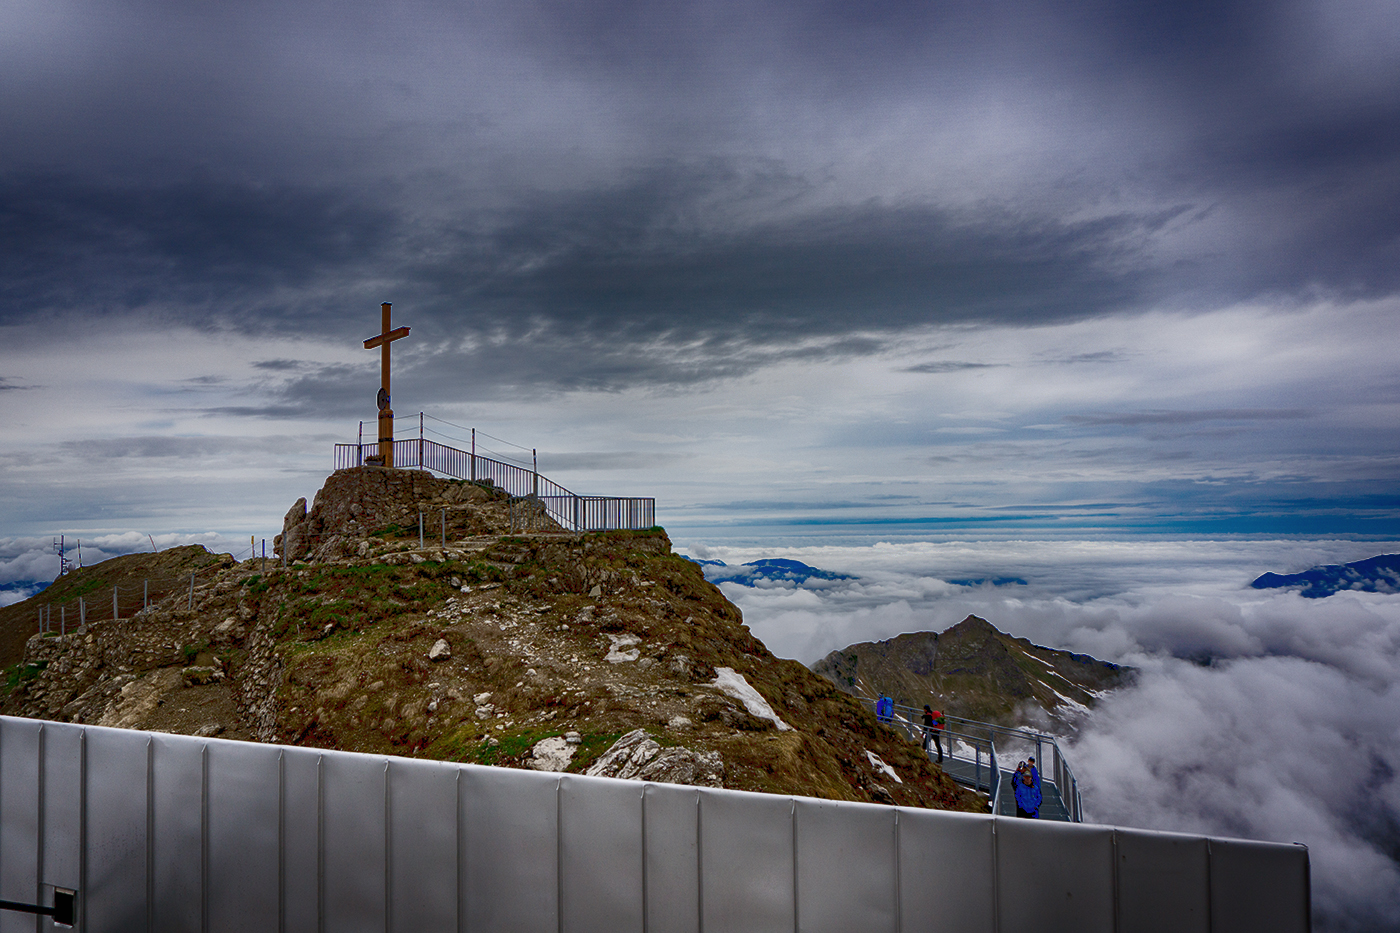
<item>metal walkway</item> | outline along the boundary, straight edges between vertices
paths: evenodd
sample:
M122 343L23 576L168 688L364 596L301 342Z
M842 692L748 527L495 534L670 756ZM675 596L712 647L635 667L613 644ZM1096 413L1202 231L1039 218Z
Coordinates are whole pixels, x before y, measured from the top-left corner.
M939 763L937 750L931 747L928 753L930 760L957 782L987 795L992 804L992 811L998 815L1015 816L1016 808L1013 789L1014 769L1005 767L1009 762L1035 758L1041 777L1042 802L1040 819L1067 822L1083 822L1083 815L1077 782L1055 736L952 716L945 716L946 728L940 732L944 752L943 761ZM893 717L881 721L905 735L911 742L923 743L922 710L895 704ZM877 701L858 698L873 711Z

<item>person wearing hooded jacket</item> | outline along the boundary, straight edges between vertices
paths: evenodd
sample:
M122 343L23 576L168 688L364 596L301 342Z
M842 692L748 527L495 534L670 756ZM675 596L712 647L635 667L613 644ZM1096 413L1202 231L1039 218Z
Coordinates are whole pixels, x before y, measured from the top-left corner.
M1042 798L1042 793L1038 774L1023 762L1018 767L1013 778L1014 793L1018 817L1038 819Z

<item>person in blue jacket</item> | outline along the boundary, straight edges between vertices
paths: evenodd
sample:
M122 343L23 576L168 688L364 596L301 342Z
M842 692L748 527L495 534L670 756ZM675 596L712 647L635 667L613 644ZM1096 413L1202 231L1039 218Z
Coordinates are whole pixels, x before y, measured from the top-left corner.
M876 706L877 719L882 722L888 722L892 720L894 711L894 705L893 701L890 697L882 695L878 700Z
M1041 788L1038 773L1024 761L1019 764L1013 777L1014 791L1018 817L1038 819L1042 798Z

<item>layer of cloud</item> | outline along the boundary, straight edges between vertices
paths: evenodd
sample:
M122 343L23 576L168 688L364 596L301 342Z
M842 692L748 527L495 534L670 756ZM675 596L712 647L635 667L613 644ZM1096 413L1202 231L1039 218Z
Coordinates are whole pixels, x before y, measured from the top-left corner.
M753 631L778 653L809 661L853 642L884 639L906 631L940 631L971 612L1039 644L1069 648L1137 666L1143 672L1134 686L1112 693L1084 723L1068 750L1091 819L1134 826L1308 844L1319 930L1373 930L1400 923L1400 616L1400 596L1349 593L1320 600L1247 588L1250 580L1267 569L1295 569L1398 549L1396 541L1133 539L1034 541L1010 539L837 547L697 545L692 553L729 562L784 556L859 579L761 589L720 584ZM948 581L999 578L1016 582L959 585Z

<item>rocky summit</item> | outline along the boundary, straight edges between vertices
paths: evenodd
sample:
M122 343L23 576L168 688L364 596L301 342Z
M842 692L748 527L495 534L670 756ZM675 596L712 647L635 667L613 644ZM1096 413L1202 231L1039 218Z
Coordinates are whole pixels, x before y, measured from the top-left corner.
M1061 732L1069 731L1105 691L1124 684L1135 670L1085 655L1034 645L1027 639L1010 636L980 617L970 616L941 633L926 632L908 633L889 640L856 644L833 652L813 665L814 670L851 695L872 698L886 694L902 705L918 708L928 704L951 715L1012 726L1024 726Z
M859 703L797 662L775 658L746 628L738 611L693 563L674 554L663 530L565 534L530 500L513 500L488 485L440 479L424 472L362 468L333 473L308 509L303 499L288 513L275 558L237 563L227 555L205 555L193 581L126 617L96 621L68 634L32 633L39 613L21 603L10 624L31 629L21 661L8 669L3 708L9 715L494 765L938 808L980 810L984 801L951 781L912 744L880 724Z

